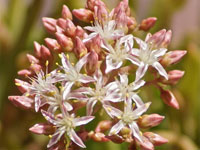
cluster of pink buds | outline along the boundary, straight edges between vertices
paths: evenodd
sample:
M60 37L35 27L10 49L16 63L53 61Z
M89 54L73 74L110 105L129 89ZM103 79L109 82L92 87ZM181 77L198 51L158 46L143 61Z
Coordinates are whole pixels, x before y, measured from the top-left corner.
M167 48L171 40L172 32L164 29L153 34L149 33L144 40L130 34L139 30L148 31L155 23L157 19L153 17L145 19L138 25L135 18L131 16L128 0L122 0L110 13L102 0L87 0L86 8L76 9L71 12L64 4L62 11L62 18L57 19L49 18L43 18L43 22L44 26L49 33L55 36L55 39L49 38L45 39L46 46L34 42L35 55L28 54L27 57L31 64L29 68L20 71L17 73L25 79L23 81L16 78L15 83L23 96L9 96L9 100L13 102L16 106L28 109L32 109L42 114L47 122L36 124L28 130L34 133L48 135L50 139L47 148L51 150L75 149L86 148L84 143L88 140L93 140L97 142L106 142L111 141L115 143L120 143L125 142L130 143L129 150L135 150L138 146L143 150L154 150L154 146L158 146L168 142L168 140L155 133L143 130L159 125L164 117L157 114L144 114L150 106L151 102L144 102L139 95L139 91L145 86L153 85L159 89L161 93L161 97L166 104L177 109L179 105L175 97L168 87L176 84L179 80L184 75L184 71L176 70L166 71L167 67L177 63L186 53L186 51L177 50L168 52ZM86 131L85 125L98 118L100 121L94 130ZM88 23L87 27L76 26L73 22L73 16L82 21ZM145 77L147 72L153 76L148 82ZM86 110L85 116L77 116L82 115L79 110ZM135 79L133 82L128 79L131 77ZM80 128L75 127L80 126Z

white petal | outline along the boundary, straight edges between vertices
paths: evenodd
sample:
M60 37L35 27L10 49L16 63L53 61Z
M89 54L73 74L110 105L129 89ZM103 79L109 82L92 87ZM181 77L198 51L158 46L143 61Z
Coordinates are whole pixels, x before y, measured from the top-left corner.
M122 113L122 111L109 105L104 104L103 106L107 113L111 118L117 117L117 118L121 117Z
M88 116L92 115L93 111L93 108L97 102L97 100L91 99L90 99L87 104L86 108L87 110L87 114Z
M134 110L133 113L135 117L136 115L136 118L140 117L143 113L147 111L151 103L152 102L147 102L149 103L144 103L146 104L142 105Z
M52 136L52 137L49 142L47 146L47 148L49 148L58 142L62 136L65 132L65 130L60 130L62 131L57 130Z
M116 93L109 94L105 96L103 100L106 101L110 101L115 103L118 102L123 101L123 99L122 99L120 94L115 92Z
M139 107L143 105L144 104L140 97L136 94L133 94L132 98L136 104L137 107Z
M159 48L161 49L154 50L152 51L152 55L156 57L157 58L161 56L165 55L165 54L167 50L166 48Z
M62 53L61 56L62 56L61 59L62 64L65 69L70 70L68 69L72 68L71 64L64 53Z
M133 38L135 39L137 43L140 47L142 50L147 50L148 45L147 44L147 43L140 39L136 37Z
M66 101L63 102L63 108L64 106L67 111L71 111L73 108L71 104Z
M94 29L96 28L91 26L87 26L83 28L85 29L92 32L97 31Z
M120 75L122 74L119 74L120 78L120 82L124 85L128 85L128 76L126 74Z
M56 120L54 116L50 113L46 111L42 110L41 111L42 115L44 116L46 120L55 125L56 125Z
M163 76L167 81L168 79L168 75L164 68L162 66L159 62L154 62L152 66L158 71L161 76Z
M98 33L93 32L95 33L91 33L88 37L83 40L83 43L85 43L89 41L98 35L96 34Z
M141 143L142 141L142 135L141 137L140 131L138 125L134 122L130 125L128 126L131 128L133 136L139 140Z
M38 112L41 105L41 102L40 95L37 94L35 97L35 111Z
M141 62L136 72L136 82L140 80L145 74L148 68L148 64L143 64L145 63Z
M105 73L108 73L115 69L117 69L121 67L123 63L122 61L114 63L113 64L113 60L109 57L109 54L106 58L106 68Z
M109 135L118 134L120 131L124 126L123 122L122 121L121 119L119 122L114 125L111 129L109 133Z
M133 86L134 87L132 87L134 91L138 89L143 86L144 86L145 82L144 80L140 80L136 82L135 81Z
M95 79L89 76L84 75L80 75L80 77L79 81L82 83L86 83L95 82Z
M77 72L81 72L80 71L83 66L87 61L88 57L90 53L87 54L83 57L77 62L75 67L77 71Z
M67 99L67 97L71 90L72 85L73 87L74 82L66 82L65 86L64 87L63 96L63 100Z
M83 125L88 123L94 119L96 117L92 116L84 116L86 117L75 118L74 121L74 125L77 126Z
M142 50L136 49L138 48L134 48L131 50L131 54L135 56L139 56L141 51Z
M131 63L136 65L139 66L140 64L140 62L138 58L130 54L125 58L130 61L131 61Z
M86 147L80 138L81 137L78 137L76 133L73 129L71 130L67 133L70 138L74 143L83 148L87 148Z

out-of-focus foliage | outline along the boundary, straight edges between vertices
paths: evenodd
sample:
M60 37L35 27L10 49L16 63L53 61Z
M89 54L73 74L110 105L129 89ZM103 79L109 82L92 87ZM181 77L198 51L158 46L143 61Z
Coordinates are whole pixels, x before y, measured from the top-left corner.
M45 16L54 17L59 17L60 13L63 4L68 5L70 9L79 8L85 4L85 1L81 0L8 0L0 0L0 140L0 150L37 150L46 149L46 145L48 138L44 136L39 136L31 134L28 130L34 123L44 121L43 119L38 117L36 113L18 109L8 101L7 96L13 94L19 93L14 85L14 78L17 77L17 70L24 68L28 65L28 63L25 57L26 53L32 53L34 40L44 44L43 38L49 36L45 31L41 22L41 18ZM173 39L173 41L171 49L186 49L188 53L181 63L175 67L186 72L184 77L180 82L173 90L180 104L180 110L178 111L170 108L160 102L159 93L160 92L155 89L142 97L153 102L150 112L157 112L167 117L158 128L153 128L154 131L159 133L169 139L169 143L157 149L164 150L197 150L200 143L200 87L200 22L198 23L199 28L192 33L187 30L183 29L184 31L181 38L181 42L176 43L178 39ZM130 0L130 4L133 14L137 14L137 19L139 20L144 19L139 16L145 17L154 16L158 18L158 22L151 32L157 31L162 28L172 29L177 30L173 26L173 17L178 11L182 10L194 0L147 0ZM101 144L92 142L88 142L87 145L88 149L113 149L118 150L126 148L126 144L118 145L110 143L105 143ZM111 8L117 4L118 0L104 0ZM183 25L189 17L193 17L192 12L181 21ZM196 4L198 5L199 0L196 0ZM200 5L195 7L200 8ZM178 28L183 28L180 25Z

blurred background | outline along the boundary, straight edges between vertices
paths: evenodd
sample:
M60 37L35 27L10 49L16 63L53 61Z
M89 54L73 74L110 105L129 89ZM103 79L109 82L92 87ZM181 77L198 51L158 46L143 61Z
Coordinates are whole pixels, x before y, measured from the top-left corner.
M132 9L132 13L136 18L138 22L147 17L153 16L158 18L156 25L149 31L153 33L163 28L170 29L173 31L173 38L169 50L188 50L187 54L181 62L169 69L177 68L175 69L185 70L185 75L177 85L172 89L180 104L180 110L175 110L163 104L159 96L159 91L156 89L147 89L145 94L140 94L143 99L147 99L153 102L152 106L148 112L151 113L158 113L167 117L158 127L151 129L169 139L169 144L155 148L161 150L200 150L200 0L130 0L130 6ZM14 78L17 78L17 71L21 69L26 68L29 64L25 58L26 53L33 53L33 41L37 41L44 44L44 37L51 37L45 30L41 21L42 16L57 18L61 15L62 4L66 4L70 9L83 7L85 4L85 0L0 0L0 150L44 150L48 141L48 137L39 135L34 135L27 130L36 123L44 121L39 114L17 108L7 100L8 95L16 95L20 94L14 84ZM94 150L107 149L111 149L116 150L127 149L127 144L121 144L120 145L109 143L103 143L101 144L90 141L86 143L88 149ZM117 5L120 0L104 0L107 6L111 8Z

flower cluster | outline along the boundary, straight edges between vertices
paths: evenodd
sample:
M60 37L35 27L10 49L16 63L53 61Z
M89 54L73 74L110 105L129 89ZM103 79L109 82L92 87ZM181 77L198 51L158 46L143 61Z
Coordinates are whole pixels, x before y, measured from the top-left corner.
M48 123L39 123L30 128L32 133L49 135L50 139L47 148L54 150L66 148L74 149L85 148L84 142L90 139L99 142L104 142L111 141L117 143L125 142L130 143L129 149L135 149L138 145L144 150L153 150L155 146L163 144L168 140L152 132L143 132L143 129L157 126L165 117L157 114L142 115L147 111L152 102L146 102L141 99L139 92L144 86L153 85L159 89L161 93L161 97L166 104L177 109L179 108L178 102L173 94L170 90L166 90L166 87L176 84L180 78L184 75L184 72L179 70L166 71L167 67L178 62L187 52L178 50L168 52L167 47L171 40L172 32L164 29L153 34L148 33L144 41L130 33L140 30L147 31L156 23L156 18L152 17L145 19L138 25L135 18L131 16L128 0L122 0L114 9L109 12L104 3L100 0L87 0L86 8L76 9L71 12L64 4L62 11L62 18L57 19L49 18L43 18L43 25L50 34L55 35L56 39L46 38L45 42L47 46L34 42L35 56L28 54L27 57L31 64L29 68L17 72L20 76L24 77L24 81L18 79L14 80L18 88L22 92L22 96L9 96L9 99L17 106L27 109L33 109L37 112L41 112ZM95 119L99 116L101 120L95 129L88 132L84 126ZM88 23L88 26L84 27L76 26L72 21L72 14L81 21ZM86 116L78 116L80 110L86 108ZM149 80L146 79L146 72L150 73L153 79ZM109 130L108 136L104 133ZM59 63L53 61L58 59ZM135 79L133 82L128 79Z

